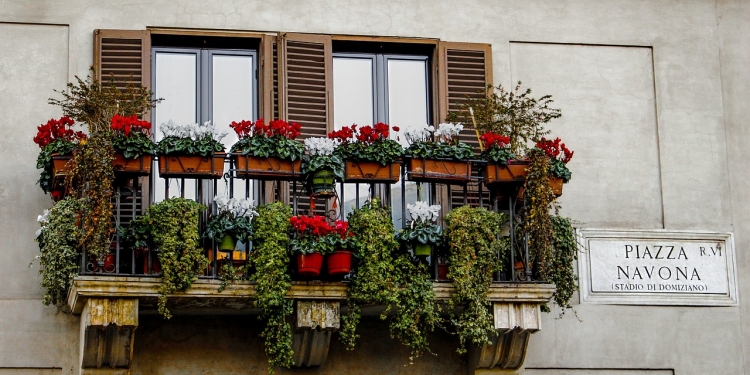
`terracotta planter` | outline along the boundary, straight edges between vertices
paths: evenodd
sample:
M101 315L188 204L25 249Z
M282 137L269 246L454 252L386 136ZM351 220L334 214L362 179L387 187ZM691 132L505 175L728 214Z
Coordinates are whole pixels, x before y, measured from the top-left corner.
M296 258L297 264L297 272L300 276L307 277L318 277L321 271L323 260L323 256L320 252L316 252L309 254L297 254Z
M550 182L550 185L552 189L554 194L558 197L562 195L563 185L563 178L551 177L549 178Z
M326 257L326 262L327 274L330 276L334 276L338 277L346 275L350 273L351 269L351 264L352 252L345 250L338 250L331 254Z
M335 176L332 170L324 169L326 170L320 170L313 173L310 181L313 194L320 196L333 196L335 193Z
M354 183L360 182L363 183L393 183L398 182L400 175L400 165L397 163L391 163L384 166L377 162L346 161L344 168L344 181Z
M468 161L458 161L430 159L409 159L407 166L407 176L409 180L423 182L433 182L455 184L465 183L471 180L471 163Z
M221 178L224 172L224 163L225 153L216 153L212 156L178 155L161 155L159 158L159 169L160 177L175 178L201 178L216 179Z
M119 174L140 175L149 175L151 171L152 159L152 155L141 155L140 157L133 159L126 159L122 153L115 153L112 164L115 173Z
M417 256L431 256L432 246L428 244L423 244L419 243L414 246L414 255Z
M530 166L530 161L510 161L508 165L490 164L483 167L482 172L482 176L486 185L492 185L506 183L506 184L523 183L527 174L526 169Z
M448 276L449 270L449 264L445 263L439 263L438 266L438 272L437 279L443 281L449 280Z
M66 175L70 169L69 163L74 156L71 154L62 155L58 153L54 153L51 155L53 164L53 176L62 176Z
M301 160L292 161L271 157L263 158L246 155L237 154L231 156L235 162L236 173L238 177L262 180L298 180L302 177L301 170Z

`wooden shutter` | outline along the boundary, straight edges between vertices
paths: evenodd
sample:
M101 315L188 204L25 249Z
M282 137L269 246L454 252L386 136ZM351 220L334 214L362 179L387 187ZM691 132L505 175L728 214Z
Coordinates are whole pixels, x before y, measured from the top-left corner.
M94 33L94 63L95 79L107 83L111 78L119 89L125 88L128 84L139 85L150 89L151 78L150 69L150 30L112 30L96 29Z
M439 117L442 122L450 111L458 110L458 105L467 101L467 97L476 98L482 97L481 91L489 84L493 84L492 77L491 45L487 44L440 42L439 46L438 69L439 107ZM466 203L473 206L478 206L481 198L486 205L489 201L489 194L485 189L480 196L478 183L472 183L467 186L466 193L463 188L452 187L447 194L451 207L459 207ZM475 130L471 123L464 123L465 128L459 136L460 141L469 144L478 152L478 142ZM473 175L477 175L476 170Z

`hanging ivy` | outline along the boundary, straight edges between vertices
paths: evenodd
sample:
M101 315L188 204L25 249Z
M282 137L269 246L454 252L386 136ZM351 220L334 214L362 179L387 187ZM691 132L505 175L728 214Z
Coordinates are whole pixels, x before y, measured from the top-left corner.
M556 290L553 296L553 301L562 308L561 317L567 309L572 309L570 302L573 295L578 289L577 280L573 264L577 257L578 244L576 240L575 231L569 219L556 215L551 217L554 234L554 252L551 270L549 273L550 281L556 285Z
M527 172L526 181L524 187L524 198L526 210L523 223L523 233L527 235L530 259L529 260L540 280L548 281L554 266L552 262L554 247L554 232L550 213L555 197L550 186L549 177L549 159L540 149L531 149L529 155L531 162Z

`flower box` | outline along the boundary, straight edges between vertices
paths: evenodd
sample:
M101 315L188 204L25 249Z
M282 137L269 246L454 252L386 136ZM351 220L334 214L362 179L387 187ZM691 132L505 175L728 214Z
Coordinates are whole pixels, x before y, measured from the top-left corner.
M562 195L563 185L563 178L551 177L549 178L550 182L550 185L554 194L558 197Z
M458 161L434 159L420 159L414 158L408 160L407 167L407 176L409 180L421 182L433 182L453 184L462 184L470 181L472 170L470 161Z
M287 180L289 181L301 179L301 160L291 161L273 157L256 157L248 155L234 154L232 156L236 170L237 177L244 178L249 178L261 180Z
M530 161L509 161L508 165L492 164L485 165L482 171L482 176L486 185L490 186L490 185L506 183L524 183L527 172L526 169L530 166Z
M55 153L50 156L52 156L53 168L53 176L63 176L67 175L70 169L69 161L73 158L73 154L68 154L62 155L58 153Z
M160 177L175 178L201 178L216 179L221 178L224 172L224 161L226 153L217 153L210 156L182 155L163 155L159 157L159 169Z
M355 183L359 182L366 183L394 183L399 181L400 175L400 164L396 163L391 163L384 166L378 162L345 161L344 170L344 182L348 182Z
M151 171L152 159L152 155L142 155L138 158L132 159L125 158L122 153L115 153L114 158L112 163L114 172L117 174L142 175L149 175Z

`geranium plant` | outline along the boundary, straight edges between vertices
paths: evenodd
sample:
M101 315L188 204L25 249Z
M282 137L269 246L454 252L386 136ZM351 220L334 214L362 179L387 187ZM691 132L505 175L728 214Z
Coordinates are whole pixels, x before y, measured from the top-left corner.
M164 137L157 145L157 152L162 155L178 154L199 155L205 157L225 150L224 145L220 142L228 133L218 131L215 126L208 121L203 124L194 124L178 125L171 121L161 124L159 129L163 133Z
M303 159L302 170L303 174L308 175L318 171L327 170L332 171L334 175L340 179L343 179L343 162L341 158L333 152L338 144L338 141L330 138L320 137L306 138L304 143L307 154Z
M112 117L110 126L112 137L112 145L116 153L120 153L127 159L136 159L143 155L152 155L155 153L156 145L152 140L150 131L152 126L150 122L139 120L136 115L126 116L117 114Z
M480 158L487 161L501 165L507 165L509 160L515 159L516 155L510 150L510 137L501 135L491 132L486 132L480 138L484 149L480 155Z
M243 120L239 122L233 122L229 125L237 134L240 140L231 147L231 153L239 153L256 157L275 157L281 159L294 161L300 159L304 153L304 148L303 144L294 140L300 135L301 125L295 122L288 122L281 120L274 120L266 124L262 118L254 122Z
M41 149L37 159L37 168L42 170L38 183L45 193L50 193L53 189L54 175L52 154L66 155L71 154L77 147L78 143L85 140L87 137L85 133L79 131L75 132L72 128L75 123L69 116L64 116L59 119L51 119L45 124L37 126L38 131L33 140Z
M407 210L409 211L411 219L408 223L406 227L396 234L396 237L400 242L415 248L416 253L421 245L434 246L441 246L443 234L441 226L437 224L441 207L440 205L428 205L426 202L418 201L414 204L407 204ZM419 255L430 255L428 254L416 254Z
M437 130L432 126L427 126L404 134L405 138L411 145L406 149L405 154L414 158L466 160L473 158L473 149L467 144L460 142L458 135L463 129L463 125L459 123L443 123L438 126Z
M294 216L289 219L293 232L293 236L290 240L290 245L289 249L292 254L309 254L317 252L324 255L329 254L336 250L337 246L341 241L341 236L335 227L330 225L325 217L317 215L315 216ZM346 228L339 226L339 231L346 232Z
M225 237L229 236L231 240L231 249L227 248L222 250L234 250L234 241L246 241L248 237L252 235L252 221L253 217L257 216L254 205L254 200L244 198L238 199L225 196L215 196L214 201L216 208L216 214L212 215L208 222L203 237L212 239L216 241L226 241Z
M548 140L542 137L540 141L536 143L536 147L542 150L550 159L549 172L550 176L558 178L562 178L564 183L568 183L572 175L571 172L567 167L567 163L572 159L574 152L570 150L562 143L560 137L553 140Z
M337 140L340 144L335 150L335 154L345 160L377 162L384 166L393 162L403 156L404 152L403 148L396 140L390 139L391 131L397 132L401 129L395 126L392 127L384 123L378 123L371 126L368 125L359 127L355 124L337 131L332 132L328 134L329 138Z

